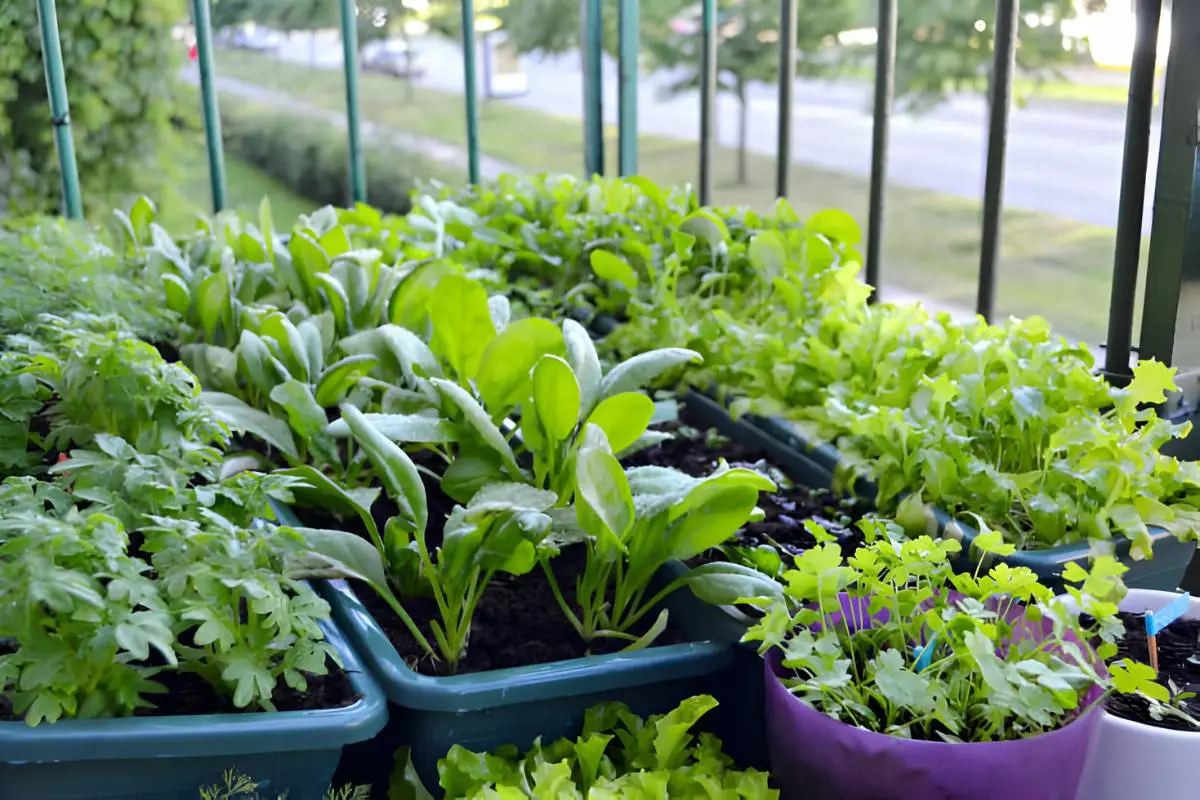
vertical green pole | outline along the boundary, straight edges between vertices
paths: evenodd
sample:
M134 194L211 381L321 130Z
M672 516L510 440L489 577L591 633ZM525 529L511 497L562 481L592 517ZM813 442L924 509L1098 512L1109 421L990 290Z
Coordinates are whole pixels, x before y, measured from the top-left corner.
M712 153L715 124L717 62L716 0L703 0L702 13L702 43L700 95L699 198L701 205L711 204L712 186Z
M638 111L637 100L639 76L638 62L639 52L639 0L619 0L619 43L618 47L619 63L618 122L619 133L618 154L618 170L621 177L637 174L638 169L638 158L637 123Z
M865 267L865 281L875 288L869 302L878 302L880 290L888 152L889 124L893 101L898 17L898 0L879 0L877 31L871 167L869 186L869 202Z
M221 127L214 75L213 52L209 0L192 0L193 21L196 35L197 60L200 78L200 89L208 158L212 205L214 212L219 212L225 208L227 203Z
M357 7L354 0L340 0L340 20L344 67L350 179L352 202L365 202L367 198L365 168L360 127L358 85Z
M584 88L584 107L583 112L584 126L585 172L588 177L604 174L604 158L605 154L602 82L602 13L601 0L581 0L582 6L581 14L582 28L581 32Z
M998 265L1000 250L1005 164L1009 126L1009 113L1012 97L1012 78L1015 67L1016 37L1019 24L1020 0L997 0L994 30L994 57L990 81L989 116L986 156L980 267L976 308L978 314L990 323L994 313Z
M78 174L70 126L68 97L54 0L37 0L37 10L39 16L45 74L60 168L65 216L78 219L83 216Z
M468 159L468 175L470 183L477 184L480 179L479 127L476 82L476 38L474 8L474 0L462 0L462 19L464 90L466 105L466 124Z

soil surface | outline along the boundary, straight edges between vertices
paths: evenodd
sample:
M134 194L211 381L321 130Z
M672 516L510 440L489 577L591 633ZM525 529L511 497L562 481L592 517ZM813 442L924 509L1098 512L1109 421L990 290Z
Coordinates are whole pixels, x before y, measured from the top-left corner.
M1198 696L1182 701L1178 706L1200 720L1200 620L1178 620L1156 636L1159 667L1159 682L1168 686L1174 684L1173 695L1185 692L1196 692ZM1200 743L1200 729L1183 720L1168 715L1157 721L1150 715L1148 703L1142 698L1132 695L1113 694L1107 701L1107 710L1116 716L1156 727L1195 732ZM1149 650L1143 614L1121 613L1120 617L1126 628L1125 638L1120 642L1116 659L1127 658L1149 665Z
M792 558L815 545L815 539L803 526L804 521L810 519L834 536L846 557L850 556L864 541L855 523L869 511L864 502L852 497L840 497L830 491L795 484L757 449L676 423L657 428L674 434L675 438L635 454L624 462L627 467L652 465L673 467L695 477L711 474L723 458L732 466L757 470L771 477L780 487L778 493L760 493L759 506L765 514L763 521L746 525L731 544L751 548L764 545L775 547L781 554ZM699 561L713 560L719 554L714 554Z
M627 643L612 639L598 639L589 650L565 616L543 571L539 568L524 576L497 574L484 592L473 617L466 658L459 663L458 674L539 664L618 651ZM399 617L367 586L355 585L356 593L410 668L427 675L446 674L444 665L433 662L417 643ZM585 564L585 551L580 547L569 547L551 561L562 594L569 598L573 596L576 579ZM404 602L405 608L432 644L429 621L438 617L437 606L431 598L414 598ZM654 642L658 646L679 643L683 638L669 626ZM654 620L649 613L635 632L641 634Z
M146 695L145 699L154 704L154 708L140 709L134 715L140 717L153 717L234 713L252 713L262 710L257 708L240 709L234 706L230 697L224 697L198 675L175 672L161 672L152 678L168 690L165 694ZM342 708L353 704L360 698L346 672L330 663L330 674L323 676L309 676L307 692L297 692L289 687L280 679L272 699L278 711L289 711ZM8 699L0 695L0 721L20 721ZM0 644L0 655L13 652L13 646Z

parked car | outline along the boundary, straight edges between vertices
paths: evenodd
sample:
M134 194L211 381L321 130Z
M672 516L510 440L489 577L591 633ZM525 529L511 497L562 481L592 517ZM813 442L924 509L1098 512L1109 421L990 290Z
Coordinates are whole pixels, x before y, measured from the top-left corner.
M416 52L412 50L407 42L401 39L373 41L364 46L360 55L360 66L362 70L386 73L399 77L416 78L424 75L424 68L418 61Z
M257 27L244 27L236 29L231 38L231 43L234 47L262 52L273 52L278 49L282 41L282 36L278 33L265 28Z

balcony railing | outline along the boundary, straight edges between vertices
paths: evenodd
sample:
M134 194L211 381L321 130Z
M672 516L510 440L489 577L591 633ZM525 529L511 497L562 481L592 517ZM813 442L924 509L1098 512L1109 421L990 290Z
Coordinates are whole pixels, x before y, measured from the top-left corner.
M1113 381L1128 379L1133 352L1178 367L1181 391L1166 408L1173 416L1194 413L1200 398L1200 180L1197 152L1200 129L1200 2L1136 0L1136 35L1130 75L1104 369ZM618 16L618 176L637 174L639 0L582 0L584 171L590 175L605 175L602 103L601 15L615 11ZM989 320L995 314L996 279L1002 268L1000 247L1006 159L1020 1L996 0L981 225L981 247L975 310ZM898 0L878 0L872 143L864 278L877 287L883 279L884 199L895 72ZM83 216L54 0L37 0L50 107L61 167L64 215ZM226 207L226 195L209 0L191 0L214 211ZM702 0L698 186L699 201L709 203L712 193L718 60L716 0ZM1159 37L1166 13L1171 15L1170 39L1142 321L1138 348L1132 344L1147 181ZM780 23L776 195L788 196L795 84L797 0L780 0ZM367 187L359 109L356 10L354 0L337 0L340 5L352 202L367 200ZM474 12L472 0L463 0L461 7L465 109L469 181L480 181L480 147Z

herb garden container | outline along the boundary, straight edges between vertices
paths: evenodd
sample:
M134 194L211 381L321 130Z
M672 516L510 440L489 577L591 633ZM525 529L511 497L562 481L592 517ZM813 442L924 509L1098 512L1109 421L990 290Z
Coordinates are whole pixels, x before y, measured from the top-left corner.
M1096 686L1081 700L1082 714L1053 731L1023 739L994 742L953 743L891 736L851 725L822 713L795 696L781 681L787 674L778 648L771 648L762 664L767 744L774 783L787 798L817 797L844 800L955 798L978 800L1010 800L1027 797L1042 800L1075 800L1089 745L1101 713L1091 706L1101 695ZM867 616L866 598L842 598L843 613L857 620ZM1052 623L1017 622L1013 624L1027 626L1027 636L1038 639L1049 633ZM885 620L889 613L886 608L875 615L877 620Z
M1097 734L1087 760L1077 800L1127 800L1131 798L1184 798L1196 796L1198 784L1196 766L1200 756L1200 728L1192 730L1176 730L1121 717L1104 710L1099 715ZM1132 589L1120 605L1121 611L1138 614L1161 609L1178 596L1174 593ZM1167 649L1163 633L1159 637L1160 669L1170 674L1181 667L1195 675L1200 673L1197 668L1170 662L1187 659L1187 652L1178 652L1174 660ZM1200 620L1200 599L1192 598L1182 620ZM1192 642L1193 654L1200 653L1200 644ZM1184 685L1178 685L1179 691L1196 689Z
M1150 536L1153 543L1153 559L1133 560L1131 553L1131 540L1119 536L1114 538L1115 556L1129 568L1123 579L1128 587L1172 591L1178 587L1196 550L1196 543L1182 541L1163 528L1150 527ZM1077 562L1086 567L1091 553L1089 543L1085 541L1039 550L1020 551L999 559L1011 565L1027 567L1038 575L1040 582L1057 591L1063 587L1062 572L1068 563ZM839 462L838 450L828 444L812 445L784 420L764 417L750 417L748 422L767 436L803 457L802 463L810 464L812 469L828 471L831 482ZM971 555L970 543L977 533L975 529L939 510L934 510L930 521L931 533L957 538L962 542L961 569L969 572L976 567ZM859 481L854 488L857 493L872 496L875 490L868 481Z
M530 666L442 677L421 675L405 664L382 629L345 581L318 582L318 588L332 606L334 616L381 685L392 706L388 727L370 743L350 749L340 779L377 785L386 780L397 748L409 746L413 765L426 788L438 786L437 762L455 743L476 751L489 751L506 744L527 747L537 736L549 741L579 732L584 710L604 700L624 701L638 714L663 713L687 697L708 691L708 677L734 663L735 655L729 644L706 641L651 647L634 652L592 656ZM687 614L672 602L685 593L679 590L665 601L674 621Z
M342 657L345 670L359 698L348 707L299 711L61 721L30 727L23 722L0 722L0 800L194 800L203 786L220 785L225 771L232 769L258 782L266 797L286 796L291 800L323 800L345 745L370 739L383 729L387 716L386 698L337 629L325 623L326 636Z

